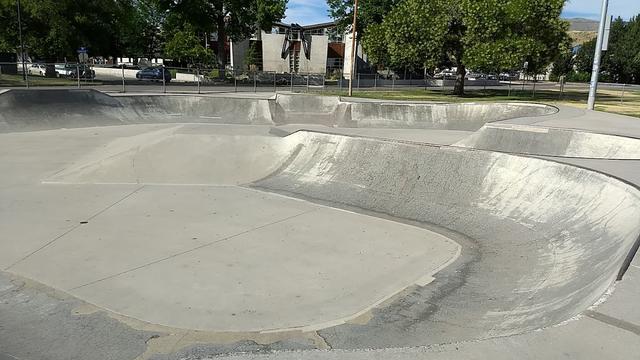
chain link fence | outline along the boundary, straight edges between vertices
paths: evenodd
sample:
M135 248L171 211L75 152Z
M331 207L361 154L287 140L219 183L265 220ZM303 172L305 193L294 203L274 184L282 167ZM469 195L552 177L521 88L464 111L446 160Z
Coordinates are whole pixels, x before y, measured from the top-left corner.
M338 69L332 69L325 74L283 73L256 71L220 70L216 68L153 66L142 68L135 66L90 65L75 63L24 63L0 63L0 88L44 88L49 87L90 88L108 92L131 93L171 93L200 94L228 92L259 93L295 92L302 93L327 91L340 94L345 93L349 85L348 74L344 74ZM355 91L385 91L416 90L421 89L451 93L455 85L455 78L443 76L439 78L423 74L383 72L379 73L359 73L354 75L352 86ZM558 92L558 99L562 99L571 91L587 91L589 84L537 81L513 79L505 79L495 75L484 75L480 76L469 76L465 81L465 89L479 93L489 93L498 91L507 96L527 94L535 98L536 92L552 90ZM603 84L599 86L618 93L621 103L625 101L625 94L640 90L637 85L617 84Z

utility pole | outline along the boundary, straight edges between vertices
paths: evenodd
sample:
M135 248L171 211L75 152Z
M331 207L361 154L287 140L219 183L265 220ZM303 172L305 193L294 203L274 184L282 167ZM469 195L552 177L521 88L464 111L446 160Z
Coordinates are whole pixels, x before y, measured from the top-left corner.
M607 20L608 4L608 0L603 0L602 3L601 18L598 33L595 51L592 72L588 101L588 110L594 110L597 90L598 80L600 68L602 49L604 39L605 31L605 27Z
M358 0L355 0L354 5L354 11L352 29L352 34L351 57L351 63L349 84L348 95L351 98L353 90L352 86L356 61L355 57L356 55L356 32L357 30L356 25L358 5Z
M20 0L16 0L17 12L18 27L19 33L19 38L21 49L21 57L23 74L23 78L26 82L26 76L25 57L25 53L23 40L22 36L21 17Z

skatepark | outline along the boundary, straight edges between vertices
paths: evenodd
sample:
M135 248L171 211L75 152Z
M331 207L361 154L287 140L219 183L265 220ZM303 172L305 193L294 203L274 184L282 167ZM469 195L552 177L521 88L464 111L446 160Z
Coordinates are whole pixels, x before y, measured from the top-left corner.
M219 356L238 359L345 359L554 358L564 354L571 357L631 358L640 351L640 260L636 255L640 241L640 123L637 118L536 103L431 103L370 100L294 94L214 94L210 95L108 94L92 90L8 90L0 93L0 220L4 235L0 240L0 358L85 359L190 359Z

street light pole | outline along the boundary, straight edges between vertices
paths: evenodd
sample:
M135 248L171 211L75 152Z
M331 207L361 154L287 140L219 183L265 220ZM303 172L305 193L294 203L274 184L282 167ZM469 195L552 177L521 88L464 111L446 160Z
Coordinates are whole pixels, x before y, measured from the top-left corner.
M592 72L588 101L588 110L594 110L597 90L598 80L600 68L602 49L604 38L605 29L607 17L608 7L608 0L602 0L601 20L600 21L597 39L594 57Z
M23 78L26 82L26 79L25 56L24 45L22 36L21 19L20 0L16 0L17 12L18 27L19 33L19 38L21 49L21 54Z
M356 48L355 50L356 42L356 32L357 30L356 25L358 5L358 0L355 0L354 5L354 11L352 29L352 38L351 53L350 76L349 81L348 96L351 97L353 90L352 86L356 61L355 57L356 55Z

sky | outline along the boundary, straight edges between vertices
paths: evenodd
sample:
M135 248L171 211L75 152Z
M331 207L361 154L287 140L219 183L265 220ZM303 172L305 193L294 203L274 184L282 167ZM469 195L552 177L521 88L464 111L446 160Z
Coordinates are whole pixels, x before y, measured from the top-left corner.
M286 17L282 22L289 23L298 23L301 25L306 25L332 21L327 12L326 0L289 0ZM568 18L580 17L599 20L602 0L569 0L565 6L563 17ZM635 15L640 14L640 0L609 0L609 14L627 19Z

